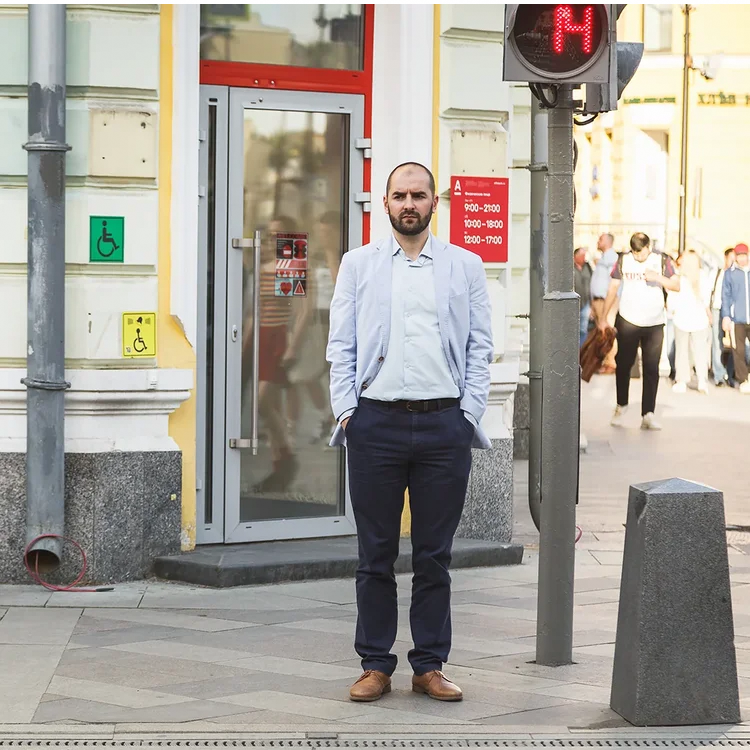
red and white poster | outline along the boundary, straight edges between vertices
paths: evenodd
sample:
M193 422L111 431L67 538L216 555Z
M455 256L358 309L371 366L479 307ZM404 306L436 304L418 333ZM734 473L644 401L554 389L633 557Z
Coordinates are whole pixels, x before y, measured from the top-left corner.
M509 185L507 178L461 176L451 177L450 238L451 243L465 248L478 254L484 262L495 262L504 263L508 261Z

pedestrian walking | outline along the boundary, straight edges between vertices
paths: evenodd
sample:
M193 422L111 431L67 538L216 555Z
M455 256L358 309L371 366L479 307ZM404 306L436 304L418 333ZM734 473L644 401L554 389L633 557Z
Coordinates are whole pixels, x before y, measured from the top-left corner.
M614 235L610 233L602 233L598 239L597 248L601 254L595 265L591 280L592 314L598 326L602 320L608 320L604 315L605 301L608 293L612 270L618 259L618 254L614 247ZM613 374L615 370L615 359L617 348L616 343L605 358L600 370L600 374ZM610 326L614 324L617 305L615 301L609 313L609 321Z
M642 353L643 367L642 417L641 428L651 430L662 429L654 416L659 378L659 364L664 336L665 314L665 290L678 291L681 285L668 256L651 250L650 238L644 233L636 232L630 239L631 252L620 256L612 271L610 286L605 304L604 317L599 324L604 331L609 327L606 317L621 288L619 311L615 323L617 331L618 352L616 356L616 379L617 403L611 422L612 426L622 426L629 402L630 375L640 345Z
M685 393L692 378L691 360L695 368L698 392L708 394L708 382L710 303L705 286L702 282L701 263L699 256L693 249L683 254L679 270L680 280L679 291L671 292L675 333L675 366L676 378L672 390L677 393Z
M723 330L733 337L733 355L735 375L741 393L750 395L750 382L748 382L748 368L746 354L746 340L750 339L750 265L748 259L748 245L741 243L735 247L735 265L725 273L722 290L722 304L721 313Z
M724 350L721 314L723 281L726 271L731 268L735 260L734 247L726 249L724 253L724 266L716 270L713 281L710 300L712 330L711 337L712 376L715 385L719 386L728 385L730 381L730 374L722 359ZM733 378L733 365L732 367L732 380Z
M405 491L409 488L413 571L410 622L414 646L407 655L413 670L412 689L439 700L462 700L462 691L441 672L451 647L450 586L449 569L453 539L462 513L471 463L471 449L492 447L479 425L487 405L493 349L486 275L479 255L441 241L428 228L438 202L433 174L419 163L399 165L388 178L383 204L394 231L390 237L346 253L340 266L330 313L329 359L332 411L339 423L330 445L347 444L350 492L359 542L359 563L356 576L357 620L355 644L364 672L350 690L351 701L374 701L389 691L398 657L391 652L397 632L397 587L393 568L399 552L400 523Z
M579 348L582 346L588 333L588 328L591 315L591 281L593 273L593 269L586 259L587 253L587 247L579 247L574 252L575 291L580 296L580 315L579 338Z

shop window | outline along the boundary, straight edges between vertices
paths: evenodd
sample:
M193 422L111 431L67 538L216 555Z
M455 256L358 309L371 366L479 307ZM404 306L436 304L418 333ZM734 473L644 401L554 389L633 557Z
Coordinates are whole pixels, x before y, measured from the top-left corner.
M207 60L270 64L315 68L363 71L364 53L364 27L363 6L323 4L298 5L276 4L263 5L201 4L201 58Z
M672 52L672 37L673 5L657 4L644 4L643 9L643 34L644 48L646 52Z

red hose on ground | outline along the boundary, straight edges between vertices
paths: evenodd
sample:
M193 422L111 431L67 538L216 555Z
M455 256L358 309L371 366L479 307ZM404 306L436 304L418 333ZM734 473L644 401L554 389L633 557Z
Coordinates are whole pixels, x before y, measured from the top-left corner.
M44 534L36 537L29 542L24 551L24 564L30 576L34 581L48 590L57 592L70 591L85 593L112 591L114 587L80 588L76 588L77 584L84 578L88 566L87 556L82 546L76 541L68 537L56 534ZM78 549L82 558L82 567L78 576L71 584L64 586L52 584L42 579L38 569L38 556L36 557L34 569L31 568L28 558L29 553L34 545L39 541L46 538L55 538L71 544Z

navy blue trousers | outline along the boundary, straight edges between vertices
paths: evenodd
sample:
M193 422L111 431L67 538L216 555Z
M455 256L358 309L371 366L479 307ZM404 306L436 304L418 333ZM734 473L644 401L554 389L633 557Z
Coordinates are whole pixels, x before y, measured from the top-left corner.
M397 658L391 651L397 634L398 604L394 565L399 553L400 526L405 490L409 489L413 572L410 623L414 647L407 655L415 673L422 674L442 667L447 660L451 646L450 579L449 570L453 539L462 513L471 463L471 446L474 430L457 405L443 410L425 413L413 413L390 408L387 404L362 398L346 429L350 491L359 540L359 563L356 578L358 617L354 647L361 658L363 670L375 669L390 675L396 670Z

